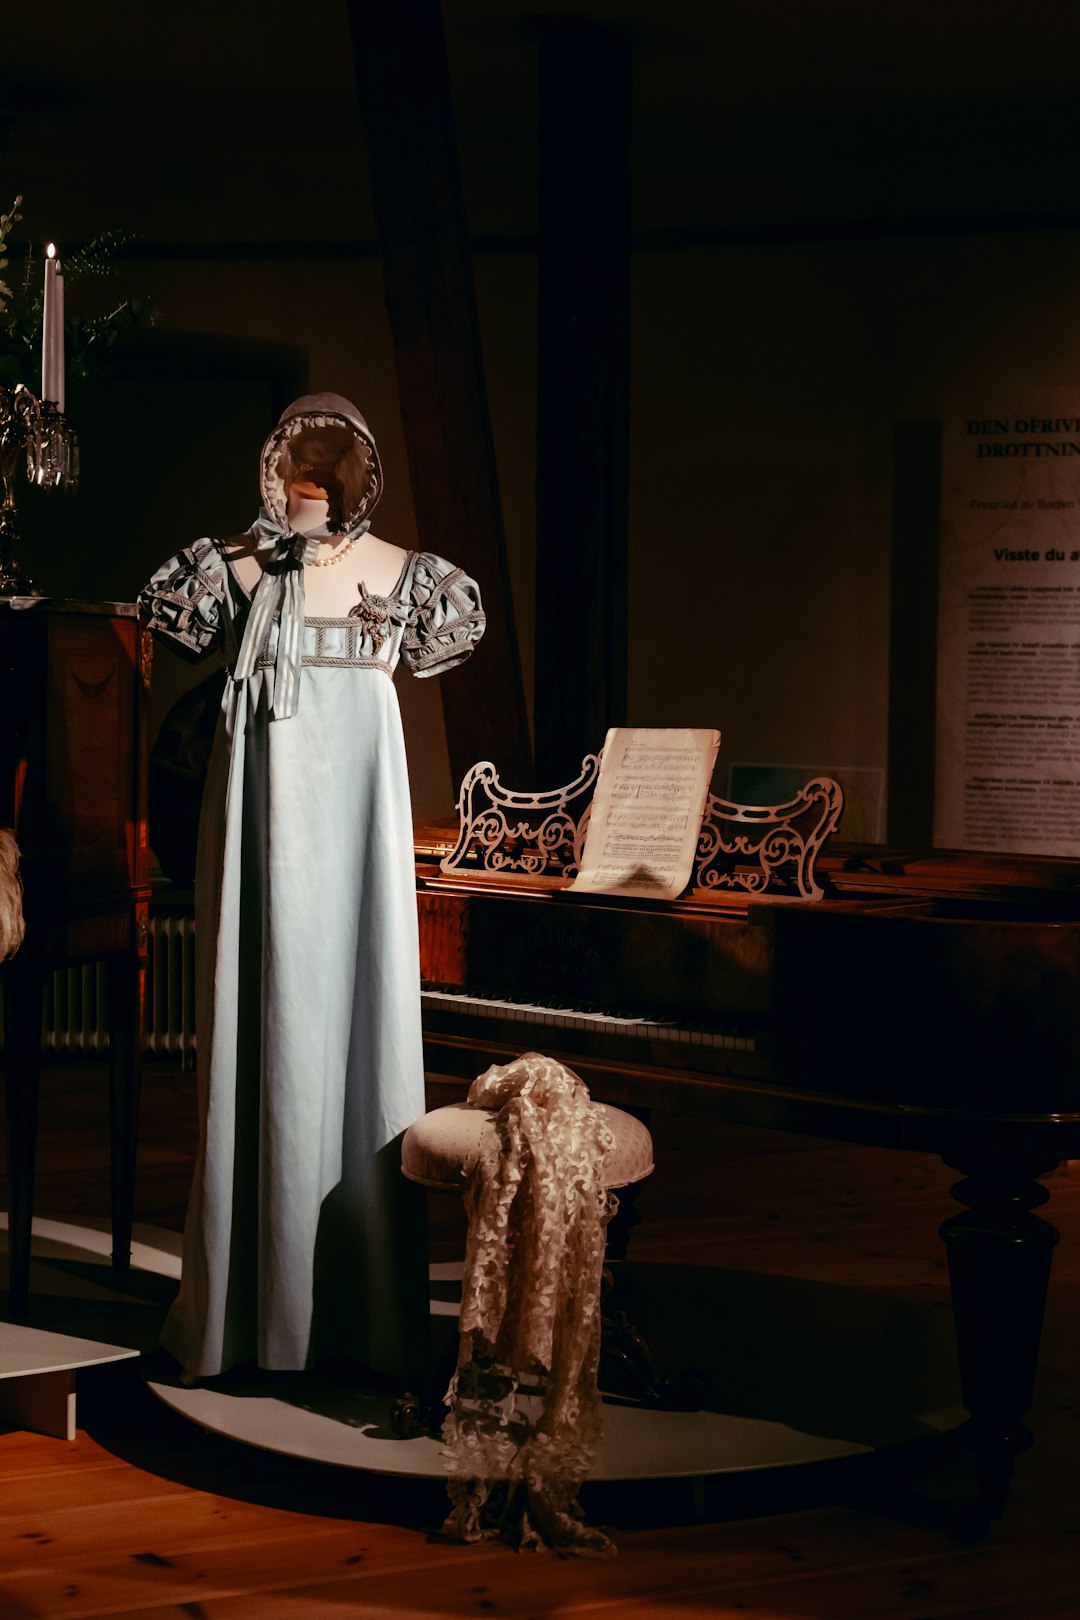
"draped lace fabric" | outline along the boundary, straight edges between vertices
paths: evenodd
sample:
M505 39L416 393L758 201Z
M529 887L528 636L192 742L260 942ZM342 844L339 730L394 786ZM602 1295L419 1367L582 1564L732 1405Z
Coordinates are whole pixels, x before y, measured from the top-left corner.
M615 1140L578 1076L550 1058L532 1052L505 1066L494 1066L472 1084L469 1102L496 1111L496 1131L484 1149L465 1194L469 1224L460 1327L460 1359L447 1396L450 1412L443 1432L451 1509L443 1533L463 1542L506 1536L524 1547L551 1546L564 1552L604 1558L615 1551L607 1535L583 1522L577 1492L594 1459L601 1434L601 1403L597 1380L600 1337L600 1287L607 1221L615 1201L602 1188L602 1165Z

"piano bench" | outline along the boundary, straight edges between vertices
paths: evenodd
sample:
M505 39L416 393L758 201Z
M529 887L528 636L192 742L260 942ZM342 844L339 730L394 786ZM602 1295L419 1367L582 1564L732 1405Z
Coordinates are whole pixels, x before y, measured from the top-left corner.
M495 1133L496 1112L461 1102L431 1110L405 1132L402 1142L402 1172L409 1179L428 1188L461 1191L474 1170L485 1137L490 1139ZM621 1109L602 1103L591 1103L602 1114L615 1139L615 1145L604 1160L601 1183L607 1190L630 1186L653 1172L653 1151L651 1135L643 1123Z

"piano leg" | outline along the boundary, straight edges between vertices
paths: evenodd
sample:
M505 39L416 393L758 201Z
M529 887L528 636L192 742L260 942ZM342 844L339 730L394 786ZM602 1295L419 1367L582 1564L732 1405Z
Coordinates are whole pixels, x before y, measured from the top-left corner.
M1032 1443L1023 1419L1031 1404L1053 1248L1058 1240L1058 1230L1031 1212L1049 1199L1049 1192L1036 1179L1055 1167L1046 1161L1019 1162L957 1154L944 1162L965 1176L951 1191L966 1210L949 1218L940 1228L947 1250L963 1401L971 1415L970 1439L978 1461L983 1508L989 1518L1001 1517L1012 1476L1014 1456Z
M113 1270L122 1275L128 1271L130 1261L142 1064L142 1032L146 958L134 953L108 957L106 967L106 986L110 1042L110 1100L112 1255Z
M623 1188L619 1188L615 1194L617 1201L617 1209L608 1224L606 1236L605 1259L607 1263L626 1260L631 1231L642 1219L637 1207L638 1197L642 1183L638 1182Z
M40 1050L44 967L29 935L16 957L6 966L3 978L5 1034L5 1091L8 1187L9 1314L12 1321L26 1320L29 1303L29 1282L40 1077Z

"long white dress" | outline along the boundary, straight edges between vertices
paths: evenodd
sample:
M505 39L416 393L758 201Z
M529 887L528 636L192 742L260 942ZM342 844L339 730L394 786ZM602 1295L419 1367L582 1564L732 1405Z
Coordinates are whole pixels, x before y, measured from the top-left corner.
M428 1329L423 1213L400 1173L398 1137L424 1110L417 928L408 777L393 671L401 659L417 675L438 674L467 658L484 627L476 585L434 554L409 553L397 584L387 597L366 596L350 618L305 620L296 713L272 720L278 622L272 623L249 677L227 682L203 800L196 883L198 1064L201 1141L184 1239L182 1283L161 1341L189 1372L208 1377L250 1359L269 1369L304 1369L319 1353L352 1358L380 1372L408 1374L422 1363ZM251 604L217 542L203 539L158 569L141 600L153 628L195 653L223 645L226 665L233 670Z

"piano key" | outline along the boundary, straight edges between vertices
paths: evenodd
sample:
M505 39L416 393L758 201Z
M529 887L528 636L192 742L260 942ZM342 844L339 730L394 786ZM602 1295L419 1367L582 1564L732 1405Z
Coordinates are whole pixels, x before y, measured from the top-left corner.
M536 1024L549 1028L568 1028L583 1031L598 1031L643 1039L753 1052L755 1043L752 1037L700 1026L693 1028L678 1026L674 1021L656 1021L643 1016L588 1010L578 1007L557 1008L514 1002L461 992L423 987L421 1004L450 1011Z

